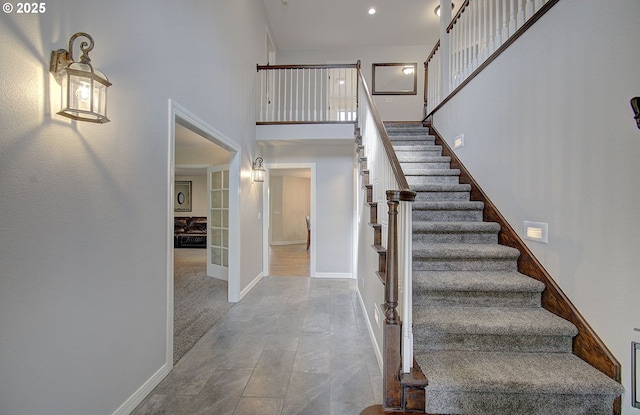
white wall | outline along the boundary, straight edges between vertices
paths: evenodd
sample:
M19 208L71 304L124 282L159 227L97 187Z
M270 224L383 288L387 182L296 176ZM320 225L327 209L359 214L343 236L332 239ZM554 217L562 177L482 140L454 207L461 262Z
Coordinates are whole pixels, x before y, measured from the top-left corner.
M310 216L310 198L311 180L307 177L283 176L279 176L271 174L269 179L270 227L270 244L278 245L297 244L306 243L307 239L307 229L305 219L306 216Z
M241 0L230 2L188 2L61 0L48 4L43 15L0 15L0 72L3 78L0 88L0 187L4 195L0 200L0 251L2 258L0 295L0 414L112 414L157 373L161 373L172 364L166 353L168 248L168 99L172 99L241 146L242 170L240 197L241 251L240 279L242 288L261 272L261 222L257 219L262 200L261 189L250 182L250 161L256 157L254 105L255 64L264 60L266 14L260 2ZM72 123L54 114L49 92L58 88L48 71L50 51L66 47L72 33L87 30L96 41L91 57L94 64L108 75L113 84L109 91L109 124Z
M278 64L312 64L335 63L355 63L360 60L363 74L371 91L372 85L371 79L372 63L417 63L417 95L379 95L373 96L383 121L420 121L423 117L424 91L424 62L438 38L434 38L432 44L427 38L424 46L408 46L365 48L352 48L313 50L306 51L302 50L281 50L278 55Z
M315 242L316 262L316 276L326 277L331 276L352 277L352 241L354 204L353 163L353 142L350 138L345 144L319 145L288 144L274 145L263 144L263 157L266 163L272 164L283 163L315 163L316 167L316 208L315 229L312 229L312 237Z
M640 163L640 131L636 126L629 103L630 98L640 95L638 41L640 37L640 3L636 0L562 0L530 30L440 111L435 114L434 124L451 145L454 136L465 133L465 146L456 153L514 228L521 231L525 220L549 223L549 244L527 243L531 249L622 364L622 378L626 391L623 397L623 414L636 414L640 411L630 407L630 341L640 341L640 333L632 331L640 325L640 281L636 259L640 226L638 219Z

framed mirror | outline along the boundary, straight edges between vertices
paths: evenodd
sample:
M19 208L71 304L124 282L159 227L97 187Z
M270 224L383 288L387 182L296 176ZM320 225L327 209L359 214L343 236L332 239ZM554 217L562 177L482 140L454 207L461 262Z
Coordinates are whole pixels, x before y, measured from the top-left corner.
M372 63L372 95L417 95L417 63Z

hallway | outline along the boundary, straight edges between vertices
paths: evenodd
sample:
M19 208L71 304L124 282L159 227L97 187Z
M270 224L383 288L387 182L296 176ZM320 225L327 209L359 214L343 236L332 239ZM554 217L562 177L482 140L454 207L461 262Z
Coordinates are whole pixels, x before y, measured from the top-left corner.
M295 245L273 245L269 246L269 276L281 276L310 277L310 253L304 244L297 244Z
M328 280L304 278L265 277L245 298L233 306L227 313L175 366L172 372L149 396L134 413L138 415L149 414L308 415L357 415L365 407L382 401L382 378L356 292L354 280Z

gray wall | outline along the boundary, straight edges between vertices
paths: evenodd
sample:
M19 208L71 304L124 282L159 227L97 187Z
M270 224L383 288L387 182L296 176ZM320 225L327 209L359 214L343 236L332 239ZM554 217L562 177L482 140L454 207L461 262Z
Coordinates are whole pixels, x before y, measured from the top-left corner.
M640 95L638 41L640 37L640 3L636 0L562 0L530 30L440 111L435 114L434 124L452 146L453 137L465 133L465 146L456 153L514 228L522 234L524 220L549 223L549 244L528 242L530 248L623 365L622 377L626 390L623 400L624 414L640 413L630 407L630 341L640 341L640 334L632 329L640 326L640 281L636 259L640 224L637 218L640 204L640 162L640 131L636 126L629 103L630 98Z
M0 85L0 187L4 193L0 201L0 251L3 258L0 285L0 414L112 414L146 385L170 368L171 360L167 355L168 263L168 193L172 179L168 173L169 155L168 102L171 98L241 147L240 237L241 253L240 280L241 289L261 273L261 222L256 221L262 202L261 188L250 184L251 161L256 157L254 105L255 64L264 61L266 17L261 1L237 0L230 2L188 2L61 0L47 4L46 14L36 15L1 14L0 21L0 71L4 80ZM74 123L55 115L58 87L48 70L51 50L67 47L70 36L79 31L87 31L96 39L91 61L114 83L109 90L109 124Z
M270 164L287 163L315 163L316 169L315 185L316 191L315 229L312 229L312 237L315 242L316 261L315 266L315 276L324 277L352 277L353 227L354 204L353 161L353 140L349 139L346 144L318 145L289 144L285 145L264 145L263 156Z

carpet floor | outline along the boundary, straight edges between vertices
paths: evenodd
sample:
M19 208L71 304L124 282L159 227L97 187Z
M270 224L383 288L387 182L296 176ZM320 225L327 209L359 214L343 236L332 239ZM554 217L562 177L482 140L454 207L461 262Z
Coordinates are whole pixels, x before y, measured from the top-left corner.
M174 364L187 353L204 334L211 329L222 316L230 309L233 304L227 301L228 283L225 281L206 276L206 249L174 249Z

